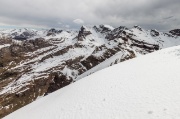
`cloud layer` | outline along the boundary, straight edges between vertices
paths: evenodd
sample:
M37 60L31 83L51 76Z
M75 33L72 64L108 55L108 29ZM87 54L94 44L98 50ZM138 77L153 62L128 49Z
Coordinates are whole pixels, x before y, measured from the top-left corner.
M70 26L71 28L75 28L79 27L83 24L91 25L100 24L107 24L111 25L115 27L121 26L121 25L130 27L134 25L139 25L147 29L154 28L161 30L166 30L176 28L180 28L180 13L179 15L180 8L180 4L179 0L135 0L137 1L131 0L1 0L0 5L0 26L14 26L47 28L52 27L60 28Z
M84 24L84 21L81 19L76 19L72 21L74 22L74 23L82 25L80 24Z

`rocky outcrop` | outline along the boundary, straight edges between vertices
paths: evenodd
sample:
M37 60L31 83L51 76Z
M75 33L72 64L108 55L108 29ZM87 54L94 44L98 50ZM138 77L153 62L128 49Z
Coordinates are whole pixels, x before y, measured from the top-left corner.
M46 95L55 91L68 85L71 83L72 83L73 79L71 78L68 79L67 76L66 76L63 74L59 72L57 72L53 74L50 75L54 75L51 77L53 77L50 83L49 82L49 86L46 93L44 94Z
M141 41L134 39L134 37L135 35L126 31L127 30L129 30L125 27L121 27L123 26L120 27L116 29L115 29L106 36L107 39L117 41L115 40L119 38L123 40L125 44L129 44L131 47L135 47L134 46L144 50L145 51L149 52L148 53L161 49L158 47L160 46L156 44L152 44L142 41ZM159 36L159 32L158 32L155 30L151 30L151 35L155 36L153 37ZM135 26L135 28L136 28L141 31L142 31L142 28L138 27L140 26Z
M57 30L53 28L48 31L46 36L56 36L54 35L59 34L63 31L61 30Z
M51 79L47 78L45 79L41 78L38 78L40 79L33 81L29 81L27 86L26 84L26 87L22 88L21 91L17 92L12 92L7 94L7 93L3 95L0 95L0 116L1 118L10 113L30 103L33 101L34 101L40 96L44 95L44 92L47 91L49 84L49 80ZM10 79L13 81L15 80ZM5 81L4 83L6 83Z
M137 30L143 31L141 27L137 25L135 25L134 28L139 29Z
M0 45L9 44L13 43L12 42L12 39L9 37L7 37L3 36L5 37L0 37Z
M112 31L107 34L106 39L113 40L118 38L122 38L122 34L126 34L125 30L127 30L129 29L123 26L119 26L121 27L116 28Z
M156 44L152 44L141 41L139 41L130 37L130 39L132 42L131 46L135 46L143 49L144 50L149 52L149 53L160 49L160 46Z
M84 38L89 35L92 34L91 32L86 29L86 27L82 26L77 37L78 37L78 41L83 41Z
M104 25L101 25L97 26L92 27L98 32L103 33L101 34L106 34L112 31L112 30Z
M151 36L156 37L160 35L158 31L156 30L152 30L150 31L151 35Z
M10 35L14 36L11 38L18 40L26 40L36 35L36 32L32 31L27 30L29 29L24 29L24 32L20 33L20 34L16 32L14 32Z
M24 54L28 52L32 52L40 48L46 47L51 45L50 44L42 38L37 38L34 40L29 40L22 42L24 43L18 44L13 44L9 47L7 47L0 49L0 62L1 66L5 66L9 64L12 60L13 61L17 63L22 62L20 61L25 59L25 58Z
M180 29L175 29L168 32L171 33L171 34L176 36L180 36Z

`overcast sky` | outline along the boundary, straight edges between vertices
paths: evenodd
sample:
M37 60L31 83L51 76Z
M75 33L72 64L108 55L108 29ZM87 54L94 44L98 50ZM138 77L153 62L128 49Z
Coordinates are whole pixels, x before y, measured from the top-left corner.
M47 28L53 28L51 27L60 28L77 28L83 25L89 25L108 24L114 26L114 27L123 26L131 27L135 25L139 25L144 28L147 29L169 30L169 29L180 28L180 0L0 0L0 27L24 27Z

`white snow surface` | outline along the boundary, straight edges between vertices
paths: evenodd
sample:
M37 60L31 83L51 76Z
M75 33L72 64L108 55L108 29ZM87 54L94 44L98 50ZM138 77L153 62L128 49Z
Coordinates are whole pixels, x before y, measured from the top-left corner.
M120 62L121 56L122 58L125 53L124 51L124 53L120 52L119 52L115 54L115 55L101 63L87 71L76 78L76 80L82 79L83 78L93 73L105 68L114 65L112 64L116 64L114 62L116 61L118 63Z
M180 46L176 46L176 47L164 49L160 51L136 58L127 61L102 70L95 73L59 90L28 105L20 109L5 117L4 119L180 119L180 72Z
M106 27L112 30L116 29L115 28L109 25L103 25Z
M3 44L5 45L0 45L0 49L4 48L5 47L9 47L11 45L9 44Z

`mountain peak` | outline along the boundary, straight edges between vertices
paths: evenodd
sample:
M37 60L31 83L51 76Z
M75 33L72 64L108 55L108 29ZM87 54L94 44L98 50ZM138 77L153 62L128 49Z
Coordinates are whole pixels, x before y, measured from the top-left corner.
M106 34L112 31L113 30L115 29L111 26L109 25L98 25L93 27L96 31L101 33Z
M133 27L141 31L142 31L142 28L140 26L136 25Z
M180 29L175 29L168 32L171 33L173 35L180 36Z
M61 33L63 30L56 30L55 28L51 28L50 31L49 29L46 36L52 36L50 35L55 36L57 34Z
M155 30L157 29L153 29L150 31L151 35L151 36L156 37L160 35L159 31Z
M92 34L90 30L85 26L83 25L80 29L79 33L78 34L78 41L83 41L84 38L88 35Z

